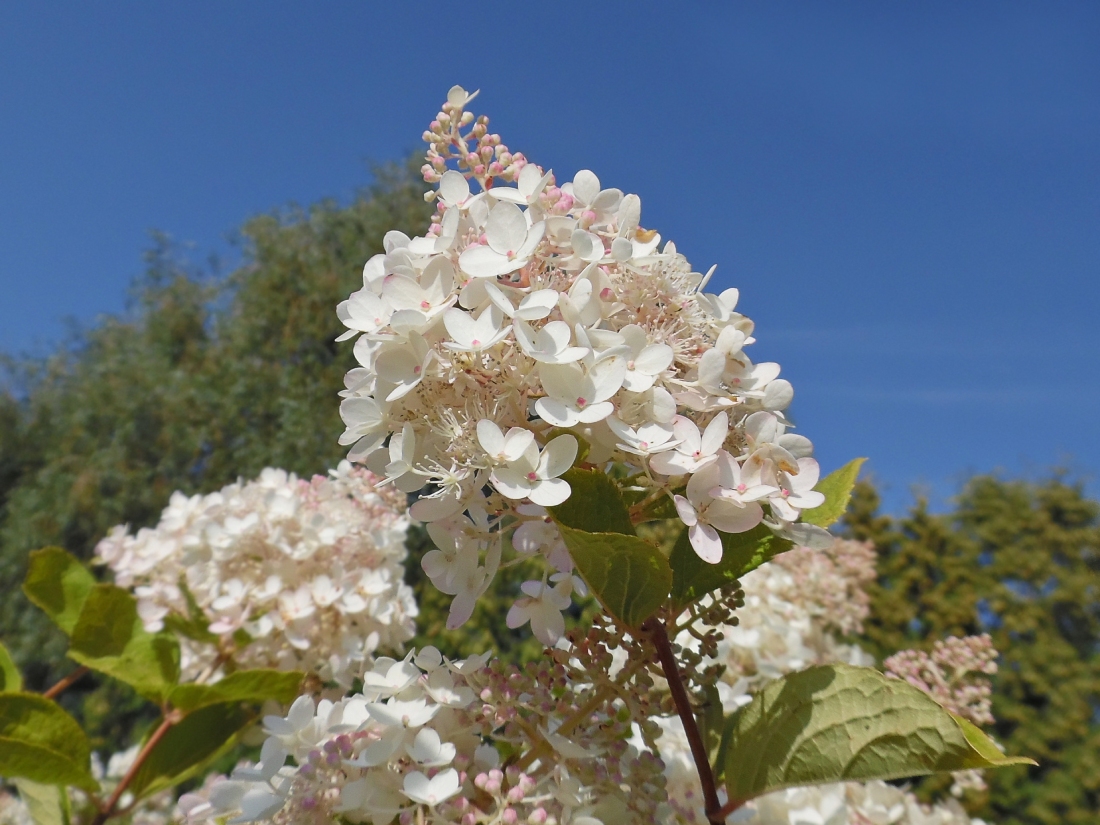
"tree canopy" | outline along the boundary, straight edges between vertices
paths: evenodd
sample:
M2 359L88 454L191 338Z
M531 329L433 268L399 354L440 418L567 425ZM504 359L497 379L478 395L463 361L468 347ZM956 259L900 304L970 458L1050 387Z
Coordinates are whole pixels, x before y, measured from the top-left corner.
M1027 752L1040 766L989 773L989 792L974 813L992 822L1010 825L1096 822L1100 799L1100 504L1085 497L1082 487L1057 477L1040 483L974 477L961 492L951 513L933 516L922 500L901 520L878 516L878 498L870 484L859 485L846 521L853 537L873 540L879 551L879 581L872 589L872 614L864 635L879 657L907 647L927 648L944 636L989 632L1000 654L999 671L993 680L994 737L1010 752Z

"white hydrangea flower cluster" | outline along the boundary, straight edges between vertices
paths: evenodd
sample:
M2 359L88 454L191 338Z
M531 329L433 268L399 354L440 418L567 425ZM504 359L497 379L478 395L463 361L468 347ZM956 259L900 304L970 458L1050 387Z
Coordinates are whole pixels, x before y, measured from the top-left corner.
M97 561L109 565L119 586L133 588L146 629L154 631L174 622L193 620L197 611L217 643L181 637L183 674L188 680L231 659L236 666L307 670L345 683L378 648L396 650L414 635L417 606L411 589L404 582L405 537L409 523L403 495L388 487L379 488L375 476L345 461L329 475L304 480L282 470L266 468L255 481L234 483L213 494L188 497L175 492L158 525L131 534L126 527L116 527L97 547Z
M591 703L591 688L573 696L563 664L530 665L526 672L496 663L486 666L487 656L451 663L430 646L399 661L381 658L364 674L362 692L335 701L301 696L286 715L264 717L265 740L258 763L239 767L229 778L208 783L201 791L181 797L179 806L188 821L270 822L279 825L328 825L339 821L425 825L429 823L571 825L653 822L663 796L662 762L647 752L636 752L625 742L631 730L629 713L606 713L602 703ZM504 766L498 746L518 755L542 747L541 755ZM593 718L598 724L576 726Z
M754 340L753 322L736 310L738 291L704 292L713 270L702 276L659 233L642 227L640 198L603 185L586 169L559 186L554 176L504 147L466 107L473 96L456 86L428 131L427 181L436 182L437 215L425 237L387 233L383 252L367 261L361 288L337 308L360 365L347 374L341 409L349 455L406 493L421 492L410 513L430 526L440 552L424 565L435 586L455 596L449 626L461 626L501 565L501 526L536 524L515 546L518 552L545 558L549 574L523 590L543 617L571 599L572 564L541 509L565 502L572 490L562 476L577 460L582 438L587 467L619 462L636 470L637 484L656 498L672 496L698 555L711 563L721 559L720 531L737 534L762 523L803 544L828 542L826 531L798 522L802 510L819 505L824 497L813 490L820 473L809 438L791 433L785 411L794 394L775 363L753 363L745 350ZM539 638L553 643L560 621L549 621Z
M716 661L726 667L717 686L726 716L749 702L753 694L773 680L815 665L838 663L872 667L876 661L857 645L842 643L837 634L859 633L869 610L865 588L875 577L875 553L871 544L838 539L826 549L797 548L779 556L743 577L741 584L745 594L743 608L737 611L738 624L720 627ZM971 820L954 799L931 807L920 804L913 794L882 782L849 783L780 791L749 802L731 816L728 821L756 825L984 825L980 819ZM668 822L683 825L706 825L701 787L684 730L678 716L658 719L663 731L658 744L665 766L669 801L674 813ZM685 631L676 640L683 648L696 649L698 642Z

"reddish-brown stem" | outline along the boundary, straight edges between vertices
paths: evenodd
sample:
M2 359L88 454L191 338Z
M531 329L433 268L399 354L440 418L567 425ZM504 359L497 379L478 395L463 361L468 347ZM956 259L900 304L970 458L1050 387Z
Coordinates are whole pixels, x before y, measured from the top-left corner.
M718 811L718 822L725 822L725 819L741 807L744 803L744 800L731 800Z
M61 679L46 691L42 694L46 698L52 700L84 676L90 670L84 666L79 666L66 676Z
M115 809L120 799L152 751L169 730L183 718L175 711L166 714L160 725L154 732L139 752L130 768L119 783L105 804L101 806L96 816L92 821L92 825L102 825L115 813Z
M665 627L661 621L653 617L643 622L642 629L648 631L655 647L678 713L686 733L693 759L696 765L702 787L706 815L710 822L719 825L725 821L725 816L721 816L721 804L717 794L717 789L707 750L695 718L694 712L680 673L678 664Z

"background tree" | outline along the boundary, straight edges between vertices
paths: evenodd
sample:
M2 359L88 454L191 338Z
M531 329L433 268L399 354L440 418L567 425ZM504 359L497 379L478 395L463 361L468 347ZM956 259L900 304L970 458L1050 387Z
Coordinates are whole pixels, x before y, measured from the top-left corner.
M245 264L222 280L180 261L167 241L159 236L147 258L147 274L135 287L127 314L102 319L46 360L8 359L8 380L0 399L0 599L0 634L26 672L31 688L42 689L61 675L45 663L63 661L64 642L20 592L29 550L56 543L87 560L99 539L115 524L128 523L135 528L155 523L173 491L211 492L240 477L254 477L264 466L280 466L307 477L335 465L343 456L336 392L354 360L350 346L334 343L343 328L335 314L336 304L360 285L363 262L381 250L384 232L395 227L422 234L430 212L412 168L377 169L376 184L345 206L330 202L251 219L241 230ZM77 691L67 701L89 700L88 715L97 718L121 698ZM104 715L100 734L109 739L119 720L116 713Z
M1047 825L1096 823L1100 802L1100 505L1084 497L1082 487L1057 478L1038 484L983 476L972 479L957 498L953 512L940 516L931 515L922 500L900 521L877 515L878 498L870 484L860 484L846 520L852 537L873 540L880 552L878 584L872 590L872 614L865 634L879 657L905 647L928 648L944 635L989 632L1001 654L998 673L993 680L994 736L1012 752L1026 752L1039 761L1039 768L1014 768L988 775L989 793L972 805L974 814L1003 825Z

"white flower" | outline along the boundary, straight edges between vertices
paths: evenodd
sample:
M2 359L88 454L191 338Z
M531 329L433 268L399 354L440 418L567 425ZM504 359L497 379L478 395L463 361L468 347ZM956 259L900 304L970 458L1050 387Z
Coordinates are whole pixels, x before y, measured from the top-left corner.
M475 278L492 278L508 274L526 266L543 236L546 227L541 221L530 227L523 212L513 203L499 202L490 211L485 227L486 244L469 247L460 255L459 264L463 271Z
M340 319L348 327L348 331L337 338L338 342L352 337L359 332L375 333L388 324L393 311L392 306L383 298L364 288L352 294L350 298L338 304L337 313Z
M763 515L761 507L755 503L744 503L727 498L715 498L711 492L719 486L720 472L718 463L710 463L691 476L686 487L687 497L676 495L674 499L678 515L689 530L689 538L694 551L705 561L714 565L721 561L723 552L719 531L726 533L739 533L748 531L761 522Z
M405 775L403 786L403 793L414 801L433 807L455 795L459 791L460 785L457 771L451 768L436 774L430 779L424 774L418 771L411 772Z
M537 452L534 435L531 431L518 427L510 428L506 436L495 423L488 419L482 419L478 422L476 430L479 442L492 461L497 464L510 464L519 460L528 449L534 446Z
M502 201L509 201L516 204L529 206L535 204L547 185L553 177L552 170L542 174L540 169L532 163L523 168L517 180L517 188L497 186L488 191L495 198Z
M523 296L518 307L513 306L510 299L504 294L498 286L490 282L485 282L484 287L491 302L507 317L524 321L531 321L545 318L551 313L558 303L559 293L551 289L543 289L531 292Z
M651 388L655 382L657 376L670 367L675 353L668 344L650 343L644 330L639 325L628 325L620 331L630 349L624 386L630 392L643 392Z
M386 727L393 727L414 728L422 726L431 720L439 710L440 706L436 704L428 704L425 699L418 699L407 701L400 701L392 698L384 703L373 702L367 704L367 710L371 717L380 724Z
M553 646L564 633L564 619L561 612L570 606L571 578L566 575L556 586L550 586L544 582L532 581L524 582L520 589L526 596L517 600L509 610L507 617L507 625L511 628L520 627L530 621L533 633L537 639L547 646Z
M442 742L438 733L430 727L424 727L419 731L411 744L406 746L407 753L416 762L427 767L440 767L451 763L455 757L456 749L455 744Z
M820 471L818 462L811 458L797 459L797 473L779 470L775 474L778 488L767 498L772 511L778 518L787 521L796 521L802 509L811 509L824 503L825 499L823 494L812 489L818 482Z
M674 451L664 452L651 458L650 465L653 470L664 475L680 475L694 472L714 462L728 434L728 417L724 411L715 415L701 435L694 422L684 416L678 416L674 419L672 427L674 436L678 442Z
M580 346L571 346L572 332L568 324L562 321L551 321L536 333L521 319L517 319L513 325L516 339L524 353L536 361L549 364L562 364L576 362L590 354L589 348Z
M671 440L674 433L672 426L655 422L650 422L639 426L636 430L625 424L617 417L613 416L605 420L609 427L620 440L618 447L632 454L644 456L666 451L677 447L679 442Z
M494 469L490 477L493 486L503 495L511 499L527 498L534 503L546 507L554 506L563 502L570 496L570 485L558 477L572 466L578 451L578 441L571 435L565 434L552 439L540 453L533 439L522 454L504 466Z
M612 358L599 362L586 371L576 364L544 364L539 367L539 373L548 396L537 400L535 407L539 415L550 424L561 427L571 427L581 423L592 423L603 420L613 413L614 405L608 400L621 388L626 372L626 362L620 358Z
M385 400L391 402L401 398L419 385L425 376L436 354L419 333L412 333L406 343L385 345L381 348L375 361L378 376L393 386L392 390L387 394Z
M583 220L590 225L605 223L618 208L623 195L620 189L601 189L600 182L597 176L589 170L580 170L575 176L569 189Z
M449 309L444 315L444 324L452 340L443 343L449 349L462 352L480 352L494 346L508 334L508 327L501 329L502 315L495 306L488 306L475 320L471 314L456 308Z

